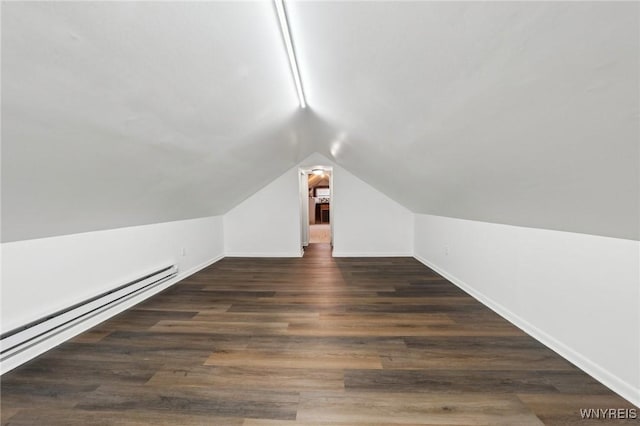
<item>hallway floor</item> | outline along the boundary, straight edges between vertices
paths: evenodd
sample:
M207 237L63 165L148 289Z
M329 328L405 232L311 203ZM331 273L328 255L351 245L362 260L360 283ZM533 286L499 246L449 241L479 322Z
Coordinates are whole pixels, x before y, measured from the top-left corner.
M471 424L500 425L581 424L580 408L629 408L633 407L578 369L412 258L331 258L329 244L310 245L303 258L225 258L145 302L87 332L2 377L2 423L16 425L135 425L158 424L195 425L311 425ZM601 419L592 424L607 424Z
M322 243L331 243L331 228L330 224L310 224L309 227L309 244Z

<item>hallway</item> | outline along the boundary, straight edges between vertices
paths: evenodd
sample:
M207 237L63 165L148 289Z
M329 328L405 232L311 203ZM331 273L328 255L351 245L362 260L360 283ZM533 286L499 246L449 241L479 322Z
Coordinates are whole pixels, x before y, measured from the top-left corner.
M290 425L307 424L458 424L527 425L580 423L579 408L633 407L597 382L412 258L332 258L329 244L311 244L302 258L225 258L146 301L2 377L2 423L15 425L158 424Z
M324 243L331 243L331 224L310 224L309 227L309 244Z

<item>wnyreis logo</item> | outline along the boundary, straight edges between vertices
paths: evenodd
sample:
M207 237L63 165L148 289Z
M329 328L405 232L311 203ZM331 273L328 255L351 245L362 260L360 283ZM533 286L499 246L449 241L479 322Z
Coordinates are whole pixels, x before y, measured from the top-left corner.
M580 409L580 415L582 419L638 419L637 410L634 408L612 408L602 409L587 408L583 409Z

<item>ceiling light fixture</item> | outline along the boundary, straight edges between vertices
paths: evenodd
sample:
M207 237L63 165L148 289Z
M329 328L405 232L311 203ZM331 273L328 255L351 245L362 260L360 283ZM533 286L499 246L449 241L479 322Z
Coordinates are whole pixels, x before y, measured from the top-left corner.
M324 174L324 170L319 168L315 168L317 169L312 169L312 173L315 175L322 175Z
M283 38L287 52L290 65L293 76L300 105L301 108L305 108L307 104L305 98L297 62L290 31L285 8L284 0L274 0L274 2Z

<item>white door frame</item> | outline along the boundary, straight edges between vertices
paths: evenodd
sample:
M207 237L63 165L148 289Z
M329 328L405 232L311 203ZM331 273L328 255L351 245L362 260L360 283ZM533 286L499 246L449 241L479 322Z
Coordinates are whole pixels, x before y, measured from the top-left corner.
M303 248L309 245L309 194L308 175L311 174L313 169L320 168L330 173L329 180L330 194L329 198L330 208L330 228L331 238L330 243L333 247L334 233L334 199L333 195L334 191L334 174L332 166L328 166L316 165L318 166L299 168L299 181L300 211L300 240Z
M304 169L299 169L299 185L300 207L300 227L302 248L308 246L309 242L309 197L308 172Z

